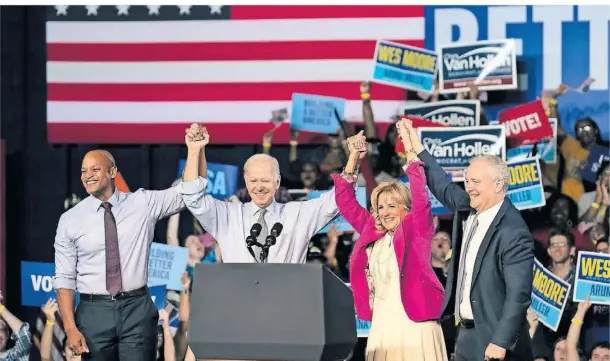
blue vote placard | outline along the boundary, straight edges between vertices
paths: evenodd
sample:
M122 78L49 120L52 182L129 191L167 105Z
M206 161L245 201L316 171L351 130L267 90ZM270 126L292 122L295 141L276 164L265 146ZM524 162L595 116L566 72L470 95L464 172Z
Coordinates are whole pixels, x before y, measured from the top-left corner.
M426 49L401 44L383 40L379 40L376 45L374 57L373 80L375 82L412 90L430 93L434 91L434 81L437 69L437 53Z
M237 187L239 170L237 166L225 164L213 163L207 163L207 181L208 181L206 193L217 199L223 200L235 194ZM180 160L178 170L178 178L181 178L185 166L186 160Z
M539 160L537 157L518 161L513 161L507 163L511 178L507 194L508 197L516 208L520 210L541 207L545 206L546 202L540 168Z
M538 314L540 322L556 332L567 302L569 302L569 297L571 285L555 275L544 267L539 261L535 259L533 284L531 296L531 308Z
M346 100L342 98L296 93L292 94L291 128L297 130L328 134L336 134L340 126L338 117L342 120L345 116Z
M56 292L54 288L53 279L55 272L55 263L21 261L21 298L23 306L41 307L47 302L49 298L56 298ZM79 304L79 293L76 292L75 297L75 306Z
M580 251L578 255L573 297L573 301L578 302L586 301L588 295L591 303L610 305L610 254Z

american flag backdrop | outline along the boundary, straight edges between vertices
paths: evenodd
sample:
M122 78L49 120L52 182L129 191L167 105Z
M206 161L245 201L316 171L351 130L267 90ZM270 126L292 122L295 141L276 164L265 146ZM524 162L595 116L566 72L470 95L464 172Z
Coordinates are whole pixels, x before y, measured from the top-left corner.
M362 104L359 93L360 82L371 78L375 43L381 39L422 47L424 43L424 6L127 6L63 6L48 6L46 27L48 100L47 105L48 139L53 143L182 143L185 129L192 122L205 122L214 143L259 143L264 133L274 127L270 122L274 110L285 108L289 110L293 92L342 97L348 99L345 116L348 121L362 121ZM406 90L374 83L372 93L375 121L387 125L406 99ZM284 124L276 131L275 144L289 141L289 126Z

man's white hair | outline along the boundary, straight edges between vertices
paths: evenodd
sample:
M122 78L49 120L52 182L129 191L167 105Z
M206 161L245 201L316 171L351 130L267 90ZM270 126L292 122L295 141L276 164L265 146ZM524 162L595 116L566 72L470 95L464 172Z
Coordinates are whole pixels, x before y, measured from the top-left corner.
M247 168L251 163L258 162L267 162L271 163L273 167L274 179L279 183L281 178L280 174L280 170L279 163L276 158L264 153L259 153L261 154L256 154L250 157L245 163L243 169L244 177L247 172Z
M492 174L494 181L500 181L503 185L503 189L504 193L507 193L510 182L510 172L506 163L502 158L496 155L486 154L482 155L478 155L472 158L470 161L471 164L478 160L484 160L488 162L491 166L490 170Z

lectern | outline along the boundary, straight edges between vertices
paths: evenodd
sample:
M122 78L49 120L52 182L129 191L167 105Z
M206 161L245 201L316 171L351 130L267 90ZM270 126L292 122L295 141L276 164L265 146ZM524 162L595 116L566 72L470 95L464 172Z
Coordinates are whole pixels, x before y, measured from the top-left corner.
M191 300L188 342L197 359L236 360L311 361L345 360L357 343L355 309L351 290L327 268L320 264L202 264L196 264Z

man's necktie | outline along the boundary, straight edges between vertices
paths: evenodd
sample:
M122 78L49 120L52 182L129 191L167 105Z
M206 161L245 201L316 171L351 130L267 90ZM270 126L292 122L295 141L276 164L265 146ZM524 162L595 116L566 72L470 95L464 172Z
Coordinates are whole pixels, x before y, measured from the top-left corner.
M101 204L105 211L104 216L105 244L106 277L106 290L112 295L118 294L122 288L121 269L117 229L116 222L111 210L112 205L106 201Z
M473 237L476 231L478 224L478 215L475 215L466 240L463 245L463 249L460 255L460 258L458 272L457 288L454 312L455 312L456 324L460 322L460 306L463 296L463 290L465 282L466 274L466 256Z
M260 233L258 237L257 238L257 242L263 245L265 244L265 240L268 235L268 229L264 216L265 215L267 211L265 208L261 208L259 212L259 217L257 223L261 224L262 228ZM260 262L260 257L262 249L260 249L258 253L259 257L258 258Z

